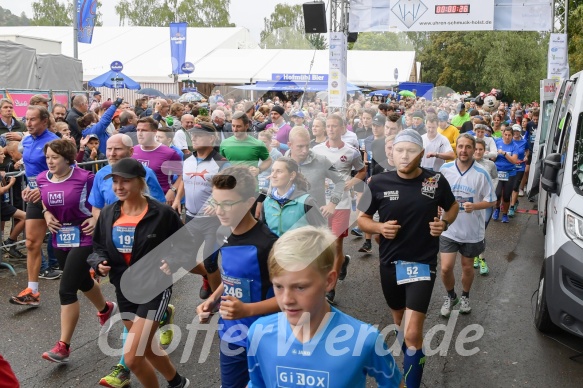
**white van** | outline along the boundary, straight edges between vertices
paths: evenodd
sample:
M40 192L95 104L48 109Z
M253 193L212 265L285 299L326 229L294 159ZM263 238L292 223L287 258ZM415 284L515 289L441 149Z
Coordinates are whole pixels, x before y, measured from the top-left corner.
M583 71L560 83L552 101L541 91L541 114L534 148L529 181L536 186L530 188L528 195L531 196L538 191L538 207L539 223L545 235L544 257L540 277L535 316L535 325L541 332L547 332L557 327L583 338ZM540 180L535 179L540 175Z

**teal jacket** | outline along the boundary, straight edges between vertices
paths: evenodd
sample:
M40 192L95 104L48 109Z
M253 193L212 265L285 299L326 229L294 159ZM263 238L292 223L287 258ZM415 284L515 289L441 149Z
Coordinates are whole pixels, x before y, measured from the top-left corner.
M290 199L282 205L269 194L263 203L262 218L264 222L274 234L280 236L284 233L290 230L309 225L319 227L327 225L327 221L322 215L319 209L319 205L311 195L301 190L296 189L292 194Z

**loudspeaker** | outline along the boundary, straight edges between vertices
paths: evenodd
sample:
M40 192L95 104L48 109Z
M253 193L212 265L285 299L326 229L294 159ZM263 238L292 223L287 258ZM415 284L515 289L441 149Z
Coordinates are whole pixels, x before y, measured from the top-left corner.
M350 32L349 34L348 32L347 42L350 43L354 43L356 42L358 37L358 33L356 32Z
M303 4L303 8L305 28L305 33L327 33L326 10L325 3L321 1L316 2L306 3Z

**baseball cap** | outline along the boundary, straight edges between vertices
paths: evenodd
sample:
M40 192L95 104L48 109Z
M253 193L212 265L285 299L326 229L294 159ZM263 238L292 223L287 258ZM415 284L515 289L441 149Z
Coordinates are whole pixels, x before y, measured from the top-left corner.
M516 124L515 123L512 127L512 130L515 131L522 132L522 127L520 125Z
M425 117L424 113L422 111L418 110L419 111L415 111L412 116L414 118L419 118L424 119Z
M523 113L522 110L517 110L515 113L515 117L523 117Z
M447 122L449 118L449 116L447 112L442 110L440 110L437 115L438 119L438 121L445 122Z
M419 145L422 149L423 147L423 141L421 136L416 130L412 129L405 129L403 130L397 134L393 142L393 146L401 142L410 142Z
M112 103L111 101L106 101L101 104L101 109L106 110L110 107L111 107Z
M91 139L95 139L99 140L98 136L95 134L92 134L88 135L88 137L89 141Z
M216 131L214 126L210 124L203 122L199 122L201 123L195 124L193 128L188 130L189 133L201 133L216 134Z
M465 106L462 102L458 103L456 107L456 111L459 113L460 111L465 110Z
M297 111L293 113L291 117L294 117L305 118L305 116L303 112L303 111L299 110L301 111Z
M101 92L97 91L96 90L93 94L94 96L101 95Z
M120 160L112 166L112 171L110 174L106 175L104 179L108 179L114 176L119 176L125 178L146 177L146 171L144 167L140 162L135 159L131 158L125 158Z
M372 125L380 126L384 126L386 122L386 118L384 115L380 114L376 114L374 118L373 117Z
M123 111L121 109L117 109L114 114L113 117L114 118L119 117Z

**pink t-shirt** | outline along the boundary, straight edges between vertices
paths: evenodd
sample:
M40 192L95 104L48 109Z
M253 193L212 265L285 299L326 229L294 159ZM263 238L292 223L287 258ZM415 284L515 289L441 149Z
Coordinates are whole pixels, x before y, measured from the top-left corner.
M181 167L182 159L174 150L161 143L159 146L152 150L143 150L141 145L134 146L133 158L137 160L154 171L161 187L165 194L170 188L170 182L172 175L181 174Z

